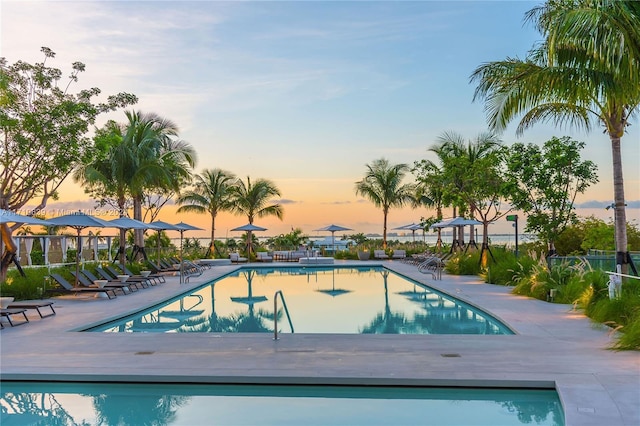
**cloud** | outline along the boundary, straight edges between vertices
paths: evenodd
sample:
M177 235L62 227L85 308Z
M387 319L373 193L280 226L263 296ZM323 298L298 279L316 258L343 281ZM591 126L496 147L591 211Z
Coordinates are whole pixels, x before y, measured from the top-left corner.
M580 203L576 203L575 206L576 208L587 209L598 209L600 208L605 209L612 205L612 201L606 201L590 200ZM626 207L630 209L635 209L640 208L640 200L627 200L626 203Z
M275 201L279 204L298 204L302 202L298 201L287 199L281 199Z
M347 205L352 203L352 201L344 200L342 201L324 202L320 204L335 205Z

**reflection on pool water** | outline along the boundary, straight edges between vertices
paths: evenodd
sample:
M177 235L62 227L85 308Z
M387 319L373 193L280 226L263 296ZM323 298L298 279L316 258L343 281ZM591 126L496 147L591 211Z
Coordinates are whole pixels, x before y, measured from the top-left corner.
M430 334L513 334L506 326L481 310L403 277L382 267L323 267L265 268L241 269L169 302L137 314L94 328L89 331L121 332L273 332L273 298L276 291L282 291L295 333ZM291 332L286 314L279 302L278 317L278 331Z
M3 382L0 397L0 424L7 425L256 425L522 425L564 425L563 411L557 393L551 390L440 388L317 386L136 384Z

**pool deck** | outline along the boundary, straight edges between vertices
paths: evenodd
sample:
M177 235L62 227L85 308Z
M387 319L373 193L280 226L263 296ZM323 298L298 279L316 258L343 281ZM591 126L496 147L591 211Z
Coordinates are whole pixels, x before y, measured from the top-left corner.
M418 272L415 267L398 261L368 262L336 261L336 265L383 265L401 274L445 292L488 311L509 325L517 335L386 335L292 334L283 332L275 342L272 334L126 333L78 333L73 331L153 305L242 267L238 265L217 266L181 285L177 277L168 277L166 283L111 300L82 296L53 297L57 315L40 319L36 311L28 311L30 323L0 330L0 380L185 382L192 383L261 383L421 385L442 386L496 386L555 387L564 405L566 425L593 426L640 425L640 353L633 351L618 352L607 349L614 341L612 333L566 305L554 304L513 295L507 287L484 284L478 278L444 275L440 282Z

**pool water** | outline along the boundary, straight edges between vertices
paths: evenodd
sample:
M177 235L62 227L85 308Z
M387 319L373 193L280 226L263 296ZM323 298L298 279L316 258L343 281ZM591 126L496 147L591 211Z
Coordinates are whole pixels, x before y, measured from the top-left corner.
M137 384L3 382L0 397L0 424L5 425L211 425L463 425L564 425L563 411L557 393L553 390L440 388L321 386Z
M90 331L117 332L274 332L274 293L282 291L291 322L290 326L282 301L278 298L278 331L300 333L425 334L513 334L509 328L488 314L463 302L415 282L382 267L309 267L265 268L242 268L241 269L168 302L134 315L90 329Z

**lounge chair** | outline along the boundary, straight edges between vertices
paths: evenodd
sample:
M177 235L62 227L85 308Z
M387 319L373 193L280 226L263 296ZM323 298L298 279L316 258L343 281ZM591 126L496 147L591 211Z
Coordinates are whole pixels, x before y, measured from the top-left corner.
M125 265L124 269L124 273L129 275L132 277L136 277L147 278L147 279L156 283L162 283L166 282L166 281L165 277L161 274L157 273L152 273L146 276L146 277L140 274L136 274L132 273Z
M56 315L56 313L53 306L53 302L39 301L18 301L20 302L15 302L8 305L7 309L31 309L36 310L40 317L40 318L44 318L50 316ZM46 307L50 307L51 313L44 314L40 309Z
M26 314L26 309L0 309L0 317L6 318L9 323L12 327L18 325L24 324L29 322L28 318ZM18 323L14 323L11 317L14 315L23 314L24 320ZM4 326L1 327L4 328Z
M75 287L68 282L65 278L58 274L52 272L49 276L56 281L56 282L60 287L53 289L49 289L48 292L69 293L75 294L82 293L99 293L106 294L109 299L117 297L117 294L115 293L115 289L109 288L101 288Z
M146 264L149 269L150 270L155 274L159 274L167 272L175 272L180 270L172 266L171 268L166 268L160 261L159 266L151 261L147 261Z
M399 250L393 250L392 257L390 258L395 259L405 259L406 257L406 252L405 250L401 250L397 249Z
M105 277L105 279L114 280L119 279L118 275L123 275L123 273L114 269L114 268L110 266L103 267L97 267L96 270L101 276ZM140 284L143 288L150 287L150 280L142 277L130 277L126 279L126 283L133 283Z
M232 263L236 263L247 262L247 258L241 257L240 256L238 253L231 253L230 252L229 257L232 262Z
M389 259L389 257L385 252L384 250L374 250L374 258L377 259Z
M120 290L123 294L127 294L138 290L138 288L132 285L125 283L119 281L107 281L103 288L112 288L116 290ZM94 283L99 279L90 272L86 271L81 271L77 276L78 281L83 287L94 288L98 286ZM75 270L70 273L76 278Z
M256 255L257 261L264 262L271 262L273 261L273 257L271 256L269 256L268 252L257 252Z

